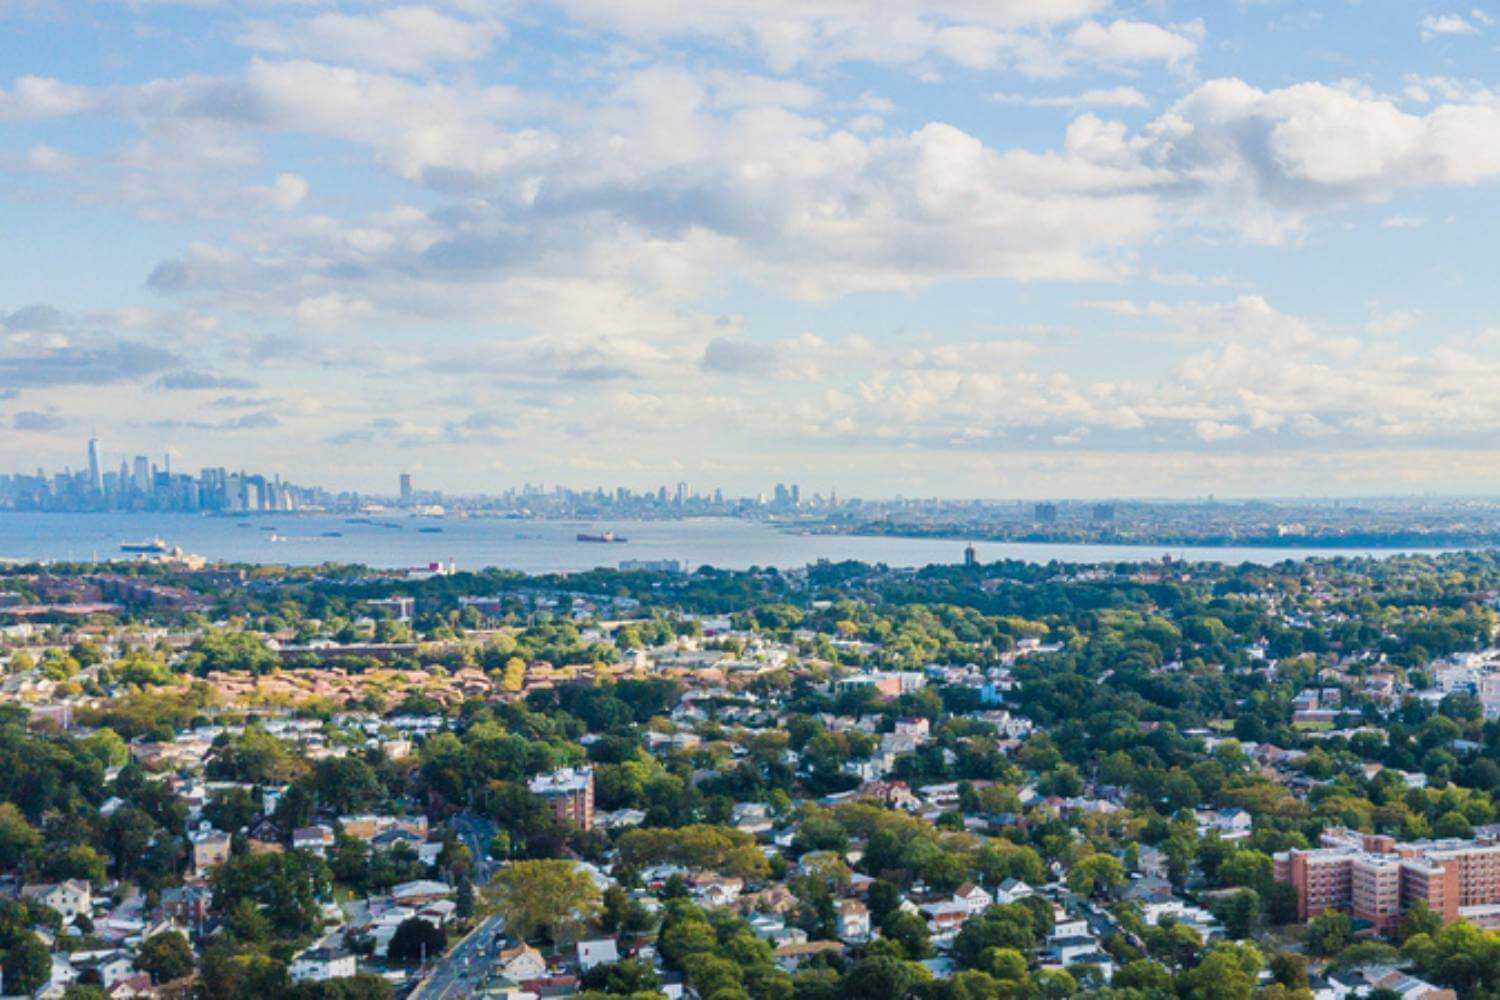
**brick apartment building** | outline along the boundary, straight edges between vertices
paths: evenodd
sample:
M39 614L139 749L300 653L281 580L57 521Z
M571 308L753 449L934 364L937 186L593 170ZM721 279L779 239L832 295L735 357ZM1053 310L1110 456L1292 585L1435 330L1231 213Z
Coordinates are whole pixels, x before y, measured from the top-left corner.
M592 829L594 812L594 777L591 768L566 768L534 778L529 785L530 791L544 799L558 819L572 824L585 831Z
M1493 837L1398 842L1392 837L1331 828L1323 833L1319 849L1286 851L1275 854L1275 878L1293 886L1297 893L1299 919L1305 921L1327 910L1341 911L1368 922L1384 934L1395 929L1403 913L1421 900L1447 924L1462 919L1483 927L1500 928L1500 843Z

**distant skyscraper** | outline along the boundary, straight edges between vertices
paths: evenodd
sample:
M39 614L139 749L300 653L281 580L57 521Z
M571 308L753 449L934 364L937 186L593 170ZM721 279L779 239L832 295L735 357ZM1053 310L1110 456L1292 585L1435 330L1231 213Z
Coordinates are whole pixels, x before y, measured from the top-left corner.
M1058 519L1058 508L1056 504L1052 503L1037 503L1034 508L1034 520L1039 523L1046 524L1056 523Z
M964 565L971 568L978 566L977 551L974 545L970 544L964 550Z
M150 461L147 456L139 455L134 458L133 487L138 493L145 495L151 493L152 482Z
M412 485L411 474L402 472L399 478L400 497L403 503L409 503L412 498Z
M90 490L97 495L103 492L103 487L97 437L91 436L87 447L89 484Z

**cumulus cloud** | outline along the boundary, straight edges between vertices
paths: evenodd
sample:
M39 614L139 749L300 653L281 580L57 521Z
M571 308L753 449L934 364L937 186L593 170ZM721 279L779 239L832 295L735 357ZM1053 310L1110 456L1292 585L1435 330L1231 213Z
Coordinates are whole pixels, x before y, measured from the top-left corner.
M1102 108L1145 108L1149 103L1145 95L1133 87L1120 86L1116 87L1090 90L1076 95L1046 96L1002 92L992 95L992 99L1002 104L1038 108L1060 108L1075 109L1091 107Z
M716 337L706 345L699 365L706 371L728 374L762 376L776 373L782 367L782 357L775 347L750 341L744 338Z
M1443 103L1425 114L1409 114L1387 98L1315 82L1267 92L1234 78L1205 82L1134 137L1090 118L1075 123L1070 137L1078 153L1103 164L1141 162L1166 171L1177 191L1202 196L1187 202L1197 219L1221 217L1252 238L1275 242L1298 228L1313 214L1358 203L1384 200L1404 189L1430 185L1470 185L1500 176L1500 105L1485 103Z
M787 72L802 64L859 61L906 65L936 58L970 69L1009 66L1034 75L1055 75L1071 64L1181 63L1192 58L1202 33L1199 25L1163 27L1149 22L1120 19L1105 23L1087 19L1108 7L1104 0L1057 0L1047 3L1027 3L1022 0L915 0L896 11L878 0L717 0L684 4L670 0L646 0L625 4L607 0L560 0L560 6L577 21L646 42L695 37L756 52L777 72Z
M39 304L18 309L0 318L0 388L26 390L63 386L96 385L136 382L180 363L180 359L170 350L90 329L86 321L66 314L50 306Z
M62 117L80 114L94 109L98 103L95 93L86 87L48 78L33 76L21 76L8 88L0 88L0 121L22 121Z
M293 210L303 202L310 189L308 182L298 175L291 173L280 173L270 186L253 189L253 193L271 207L284 212Z
M1087 21L1073 29L1068 36L1069 47L1075 52L1094 61L1116 64L1160 62L1170 66L1179 65L1193 59L1204 33L1202 21L1168 28L1145 22L1118 19L1106 24L1095 21Z
M163 79L141 71L91 88L36 76L0 82L0 120L34 122L89 114L109 119L120 146L103 154L51 124L4 161L38 191L112 192L153 219L181 191L175 223L215 220L143 273L162 305L81 316L38 306L0 314L0 396L22 392L30 412L83 418L65 394L83 384L104 408L147 395L157 427L199 433L290 427L279 439L419 447L456 455L500 438L537 457L584 440L611 454L683 453L683 443L738 436L746 448L819 448L850 455L900 451L1248 454L1307 445L1372 448L1500 430L1500 412L1474 388L1496 375L1493 344L1438 341L1419 312L1393 307L1341 327L1294 315L1254 288L1176 271L1186 243L1287 242L1310 232L1320 216L1431 186L1476 186L1500 175L1500 101L1482 81L1410 76L1391 97L1345 81L1273 87L1196 76L1215 51L1199 22L1172 23L1098 0L921 0L895 8L878 0L556 0L567 24L525 2L504 8L518 27L512 39L475 4L259 7L233 30L252 51L243 65ZM1033 316L1065 294L1084 331L991 327L946 296L961 283L979 302L1001 282L1091 282L1092 309L1076 312L1067 286L1021 294ZM853 61L906 72L935 98L893 101L851 83ZM915 80L959 80L966 94L994 92L996 125L941 112L953 90ZM561 87L529 61L562 38L584 50ZM1360 221L1393 245L1420 218L1401 202ZM1033 129L1006 129L1006 106L1056 110L1056 139ZM278 368L276 398L246 392L267 366ZM956 328L913 331L901 319L927 313Z
M1430 41L1444 36L1471 35L1479 33L1480 27L1460 14L1442 14L1440 15L1427 15L1420 21L1420 33L1423 41Z
M255 383L245 379L226 376L194 369L186 369L178 371L170 372L158 378L153 384L154 388L170 390L231 390L255 388Z
M13 429L20 432L39 433L48 433L59 430L67 425L67 421L52 413L26 410L17 412L12 418L11 425Z
M462 20L426 6L399 6L367 14L324 12L300 21L254 21L240 38L241 44L261 50L408 73L439 64L469 62L484 56L503 29L492 20Z
M39 143L32 146L27 152L26 161L28 168L43 174L65 175L76 171L79 166L79 159L55 147L43 143Z
M149 422L149 426L157 430L176 430L220 432L225 431L262 430L274 429L282 425L281 419L272 411L262 409L221 420L202 420L183 418L164 418Z

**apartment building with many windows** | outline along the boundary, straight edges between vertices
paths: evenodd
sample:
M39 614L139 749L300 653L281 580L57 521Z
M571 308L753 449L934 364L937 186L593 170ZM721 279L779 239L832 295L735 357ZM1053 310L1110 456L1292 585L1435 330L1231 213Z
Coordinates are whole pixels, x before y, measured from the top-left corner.
M1383 933L1394 929L1403 914L1420 900L1447 924L1461 919L1483 926L1500 928L1500 843L1490 836L1473 840L1448 839L1399 842L1392 837L1331 828L1323 833L1319 849L1282 851L1274 856L1276 880L1292 885L1297 893L1299 919L1305 921L1331 909L1346 912L1357 920L1367 921Z

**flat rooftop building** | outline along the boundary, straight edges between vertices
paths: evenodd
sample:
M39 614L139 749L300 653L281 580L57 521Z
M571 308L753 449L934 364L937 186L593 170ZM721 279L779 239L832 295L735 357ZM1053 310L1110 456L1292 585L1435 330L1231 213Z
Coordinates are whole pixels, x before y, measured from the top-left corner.
M1332 828L1323 832L1319 849L1283 851L1274 855L1276 880L1292 885L1297 892L1299 920L1305 921L1331 909L1348 913L1355 919L1367 921L1384 934L1395 929L1404 913L1420 901L1447 924L1461 919L1485 927L1500 928L1500 842L1489 836L1470 841L1454 838L1399 843L1393 837Z
M571 823L584 831L590 830L593 824L594 804L594 777L591 768L567 768L533 778L529 785L530 791L547 801L555 816L560 820Z

